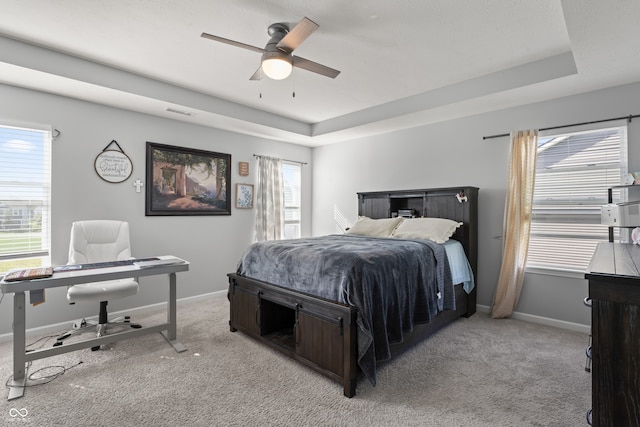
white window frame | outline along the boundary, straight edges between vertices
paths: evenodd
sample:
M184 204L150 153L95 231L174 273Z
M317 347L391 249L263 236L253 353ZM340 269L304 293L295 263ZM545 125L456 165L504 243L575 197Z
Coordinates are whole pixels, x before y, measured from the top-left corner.
M302 216L301 207L302 196L301 192L302 170L302 165L301 163L282 160L283 194L283 206L284 224L282 234L284 239L297 238L301 238L301 220ZM286 167L297 169L297 180L294 182L288 182L285 172ZM287 228L293 226L297 226L297 233L291 234L287 234Z
M16 262L23 262L20 267L50 266L50 252L51 230L50 224L51 210L51 158L52 136L51 128L46 126L14 124L2 122L0 126L0 155L17 165L21 165L22 170L30 172L29 176L11 175L0 172L0 205L5 204L14 215L13 219L20 220L20 234L24 233L23 240L37 240L41 243L37 247L29 247L26 251L16 246L11 247L12 241L7 228L7 239L2 239L4 230L0 230L0 272L5 272L6 266ZM30 214L41 215L41 231L33 230L30 225L33 219ZM26 219L22 217L25 212L30 216ZM12 169L4 166L4 173Z
M560 138L566 136L576 135L596 131L604 131L608 129L620 129L620 144L619 173L610 174L600 177L600 181L590 187L594 189L594 194L581 198L578 190L576 199L565 204L562 197L557 202L549 198L547 204L547 213L539 213L542 205L534 192L534 211L532 221L532 233L529 250L530 256L527 261L526 271L530 273L547 274L584 279L585 263L591 256L598 241L608 241L608 228L600 224L600 207L607 203L607 189L613 186L620 185L622 179L627 173L627 156L628 152L627 131L627 123L623 120L606 124L591 125L540 132L539 139L554 137ZM535 257L534 245L551 248L550 244L545 245L544 238L550 239L547 243L553 243L553 234L560 238L571 238L578 239L582 243L573 248L566 248L566 254L580 255L582 261L573 266L548 264L532 261ZM567 228L573 227L577 224L594 224L582 229L579 225L573 232L561 233L565 223ZM575 175L581 175L595 164L586 164L586 168L577 168L571 173ZM617 195L617 201L626 200L626 192L622 191ZM546 231L551 234L544 236L544 227L536 227L536 223L543 224L548 221ZM553 230L554 217L560 225ZM565 205L554 211L554 204ZM568 206L577 207L572 212Z

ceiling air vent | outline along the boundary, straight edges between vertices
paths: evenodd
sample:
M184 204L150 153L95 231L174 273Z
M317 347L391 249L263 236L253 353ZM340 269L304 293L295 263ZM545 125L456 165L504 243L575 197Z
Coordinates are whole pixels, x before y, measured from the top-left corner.
M194 113L180 110L178 110L170 107L165 110L168 112L169 112L191 117L195 115Z

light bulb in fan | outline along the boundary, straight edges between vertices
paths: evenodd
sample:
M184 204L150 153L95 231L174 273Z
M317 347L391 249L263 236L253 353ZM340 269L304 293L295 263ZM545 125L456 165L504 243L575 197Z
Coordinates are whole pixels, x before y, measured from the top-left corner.
M286 78L291 74L293 66L293 62L290 56L278 51L274 52L265 52L263 55L261 64L262 70L269 78L276 80L281 80Z

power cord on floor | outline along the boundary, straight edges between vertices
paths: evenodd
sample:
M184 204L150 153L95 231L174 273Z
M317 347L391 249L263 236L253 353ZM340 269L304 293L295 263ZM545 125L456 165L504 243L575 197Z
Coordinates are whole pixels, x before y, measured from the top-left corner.
M13 379L13 375L9 376L5 384L6 388L17 387L29 387L47 384L62 375L67 371L78 366L84 362L80 361L77 363L69 367L58 365L53 365L44 367L37 370L28 375L27 378L30 381L39 381L31 384L25 382L24 386L16 386L9 384ZM26 345L27 349L25 350L28 352L38 350L44 346L47 339L53 338L57 338L58 335L51 335L42 337L31 343ZM47 375L36 376L36 374L47 371L45 370L56 370L56 371ZM25 371L25 375L32 364L31 361L26 364ZM44 342L35 348L29 348L41 342Z
M5 384L6 388L17 387L30 387L42 385L46 384L54 380L69 370L82 364L84 362L80 361L74 365L67 367L59 365L54 365L41 368L28 375L27 379L30 381L38 381L38 382L29 384L25 382L25 385L15 386L10 384L13 378L13 374L8 378ZM50 374L36 377L36 374L50 369L53 370L58 370ZM27 371L30 366L30 365L26 369Z
M25 345L26 349L27 352L32 351L34 351L40 349L44 346L44 343L39 346L35 348L28 348L34 346L40 342L48 339L57 337L57 335L51 335L47 336L44 336L31 343Z

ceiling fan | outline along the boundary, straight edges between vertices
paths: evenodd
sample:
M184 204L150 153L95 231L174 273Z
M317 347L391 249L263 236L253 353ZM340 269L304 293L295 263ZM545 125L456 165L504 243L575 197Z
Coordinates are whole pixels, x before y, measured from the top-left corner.
M259 80L265 75L276 80L284 79L290 75L294 66L299 68L332 78L338 77L339 71L292 54L293 51L315 31L319 28L319 25L305 17L291 29L286 23L275 23L269 26L267 32L271 38L267 43L265 49L202 32L201 37L250 50L262 54L261 64L257 71L251 76L250 80Z

